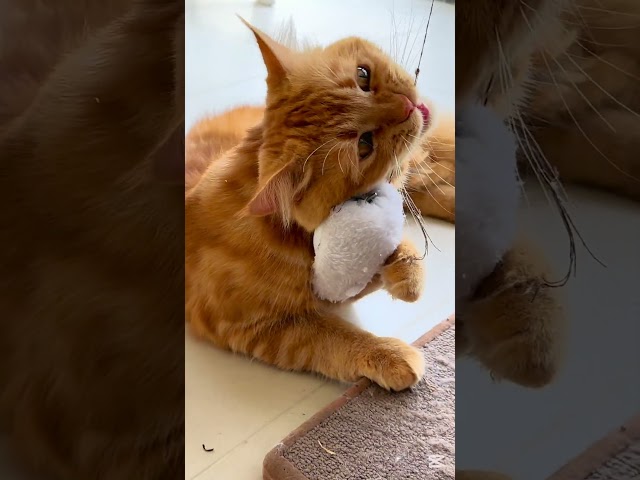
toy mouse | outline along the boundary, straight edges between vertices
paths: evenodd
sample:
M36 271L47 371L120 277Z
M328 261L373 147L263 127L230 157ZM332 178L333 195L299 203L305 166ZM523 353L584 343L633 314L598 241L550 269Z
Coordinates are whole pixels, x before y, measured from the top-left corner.
M342 302L359 294L379 271L385 262L401 243L405 218L403 210L403 201L399 192L390 183L380 183L367 193L350 199L334 208L330 215L314 232L313 241L315 256L312 280L314 291L319 298L333 302Z
M456 116L456 184L463 186L456 198L456 302L468 300L482 280L490 274L514 243L516 232L516 222L521 192L521 185L517 174L516 141L501 121L490 109L480 106L470 105L458 109Z

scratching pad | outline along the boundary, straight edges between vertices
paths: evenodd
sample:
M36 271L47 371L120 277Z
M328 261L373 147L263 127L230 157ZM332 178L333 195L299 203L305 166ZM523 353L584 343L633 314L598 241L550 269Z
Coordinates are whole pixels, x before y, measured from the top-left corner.
M548 480L640 480L640 414L633 419L595 444L586 451L574 459L551 476Z
M426 378L410 390L397 393L390 393L364 379L292 433L265 457L263 472L265 480L403 480L410 479L433 480L455 479L455 326L452 318L437 326L414 344L421 348L426 361Z

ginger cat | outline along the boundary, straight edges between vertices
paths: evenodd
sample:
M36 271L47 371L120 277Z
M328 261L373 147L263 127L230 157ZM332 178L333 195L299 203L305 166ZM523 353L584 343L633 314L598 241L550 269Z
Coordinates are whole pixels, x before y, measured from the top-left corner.
M412 77L372 44L359 38L348 38L324 48L291 49L251 26L268 72L266 107L244 107L199 122L186 137L186 315L191 331L221 348L243 353L284 369L314 372L349 383L365 376L388 390L404 390L419 381L424 372L423 358L416 349L395 338L380 338L345 321L334 312L334 306L315 297L309 284L313 257L312 232L329 214L331 208L386 178L400 187L409 168L411 156L422 147L420 138L431 122L427 107L419 103ZM381 287L399 300L414 302L422 292L422 267L415 247L405 240L360 297Z
M183 191L184 95L183 91L184 13L180 2L153 0L129 2L78 1L38 2L14 2L3 13L2 21L17 20L16 43L2 41L0 91L0 185L2 240L0 264L0 353L0 423L12 446L34 471L59 480L116 479L176 479L184 476L184 350L180 340L184 332L183 287Z

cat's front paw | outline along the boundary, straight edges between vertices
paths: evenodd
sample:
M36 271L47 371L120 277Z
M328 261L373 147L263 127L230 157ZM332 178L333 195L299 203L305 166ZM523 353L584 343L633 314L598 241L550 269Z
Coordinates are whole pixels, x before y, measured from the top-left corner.
M382 279L386 290L393 298L408 302L414 302L418 300L422 293L424 285L424 268L417 251L413 245L403 241L387 261L383 267L382 272Z
M378 339L374 348L366 354L363 367L363 375L387 390L402 391L418 383L423 377L425 370L425 364L423 355L417 348L413 347L398 339L382 337Z
M538 388L548 385L555 377L561 365L565 352L567 321L563 306L563 297L560 291L545 284L544 278L550 275L540 254L528 244L521 244L506 255L495 271L481 283L472 301L462 310L469 341L469 354L475 357L490 371L493 378L497 380L503 379L531 388Z

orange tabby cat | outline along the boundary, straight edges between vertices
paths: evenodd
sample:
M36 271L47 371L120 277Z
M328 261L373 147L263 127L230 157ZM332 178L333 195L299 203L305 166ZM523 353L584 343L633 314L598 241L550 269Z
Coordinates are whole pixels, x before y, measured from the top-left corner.
M346 322L333 311L332 305L315 297L309 284L313 259L312 232L329 214L332 207L386 179L400 185L408 167L408 153L429 121L416 106L418 98L413 79L376 47L363 39L349 38L323 48L296 51L278 43L251 26L268 70L266 110L247 108L197 124L187 138L186 251L186 316L193 332L220 347L240 352L285 369L312 371L347 382L365 376L387 389L402 390L415 384L424 373L423 358L416 349L395 338L380 338ZM422 290L422 267L415 247L405 240L361 296L383 286L394 298L415 302ZM256 123L245 136L246 123Z
M34 469L59 480L116 479L176 479L184 476L184 347L175 340L183 335L183 143L183 6L177 2L152 1L126 2L68 2L15 2L3 20L33 15L43 23L60 20L55 26L26 20L14 46L2 41L2 99L15 95L15 103L3 103L0 136L1 257L0 262L0 424L14 446ZM15 89L10 76L25 79L25 85Z

